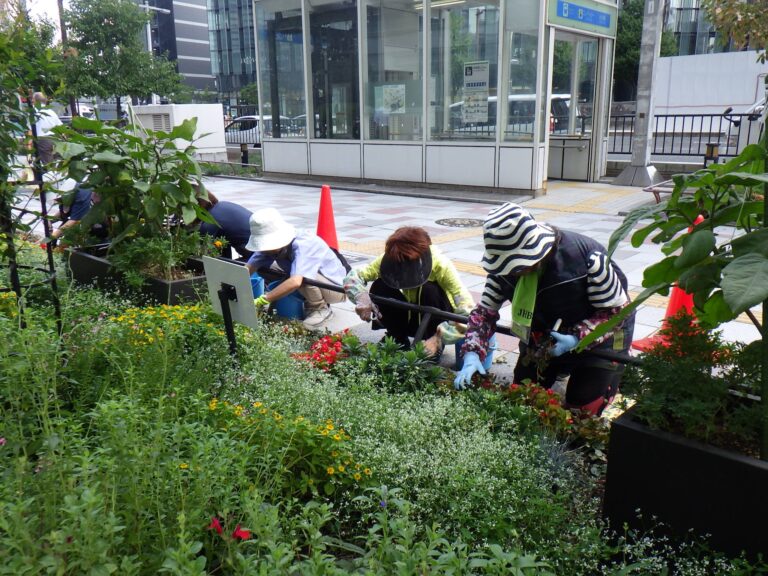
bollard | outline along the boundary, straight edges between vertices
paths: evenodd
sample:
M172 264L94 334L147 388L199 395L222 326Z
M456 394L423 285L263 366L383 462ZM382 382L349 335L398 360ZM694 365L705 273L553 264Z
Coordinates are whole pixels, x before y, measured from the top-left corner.
M241 162L242 166L247 166L249 158L248 157L248 144L246 143L242 143L240 144L241 156Z

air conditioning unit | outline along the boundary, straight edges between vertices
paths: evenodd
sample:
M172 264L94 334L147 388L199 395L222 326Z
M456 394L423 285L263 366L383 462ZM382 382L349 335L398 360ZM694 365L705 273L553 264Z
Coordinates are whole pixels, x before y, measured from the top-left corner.
M227 153L224 135L224 118L222 104L153 104L133 107L133 111L137 120L144 128L169 132L176 126L180 125L186 119L197 118L197 127L194 144L197 150L197 159L204 161L227 162ZM183 147L189 144L184 141L178 141L176 146Z

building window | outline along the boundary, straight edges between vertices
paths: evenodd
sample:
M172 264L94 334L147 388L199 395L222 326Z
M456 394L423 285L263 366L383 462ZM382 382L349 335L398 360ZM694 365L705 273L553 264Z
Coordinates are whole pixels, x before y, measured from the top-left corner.
M265 0L256 3L261 77L260 97L265 118L264 138L279 138L305 135L306 119L305 84L303 60L303 35L301 5L301 0Z
M314 113L314 137L332 139L360 139L358 52L358 33L356 0L308 0L311 54L312 90L312 101Z
M501 119L505 123L504 139L508 141L532 141L536 116L536 100L538 80L537 72L538 68L537 63L539 35L539 15L540 5L538 0L506 0L506 7L504 32L508 47L509 78L508 82L506 118Z
M430 13L431 47L429 90L429 113L430 137L435 140L478 139L496 139L499 20L499 0L467 0L460 2L432 2Z
M377 140L421 140L423 132L422 105L423 53L423 10L410 2L396 2L381 0L365 0L365 14L367 30L367 81L365 87L366 96L364 118L365 138Z

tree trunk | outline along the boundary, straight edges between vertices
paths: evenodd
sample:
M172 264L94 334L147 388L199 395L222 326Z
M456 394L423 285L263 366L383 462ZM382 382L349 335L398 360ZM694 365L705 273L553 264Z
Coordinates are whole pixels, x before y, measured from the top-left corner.
M116 96L116 111L117 119L118 123L122 118L121 99L121 97L120 96Z

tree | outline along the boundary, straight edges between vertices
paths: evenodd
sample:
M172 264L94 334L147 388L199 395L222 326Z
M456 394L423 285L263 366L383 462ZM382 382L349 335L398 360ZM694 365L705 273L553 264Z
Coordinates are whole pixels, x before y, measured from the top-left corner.
M144 97L152 93L167 95L178 91L182 79L175 69L175 65L164 57L157 57L147 51L141 40L149 17L131 0L73 0L65 16L70 33L69 44L71 57L65 60L68 90L77 95L98 96L102 98L116 97L118 117L122 96Z
M241 101L245 104L254 106L258 106L259 100L258 85L255 83L250 83L245 86L240 90L239 95Z
M616 42L614 69L614 101L621 101L634 100L636 96L645 0L626 0L619 13ZM665 29L662 34L660 56L667 56L676 55L677 49L674 34Z
M745 2L741 0L703 0L709 21L726 37L730 37L737 48L750 48L759 51L758 59L762 62L766 62L766 49L768 49L768 2Z
M0 23L0 242L0 260L7 264L11 285L20 303L22 295L16 252L16 230L24 226L13 214L11 209L16 199L17 188L13 176L20 168L17 158L25 138L25 133L37 118L37 111L25 100L35 91L52 93L60 81L58 56L51 47L52 36L50 27L31 22L26 12L12 6ZM52 251L48 251L49 266L53 269Z

